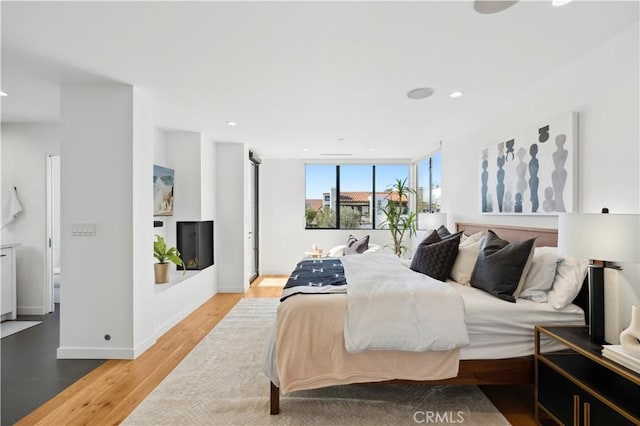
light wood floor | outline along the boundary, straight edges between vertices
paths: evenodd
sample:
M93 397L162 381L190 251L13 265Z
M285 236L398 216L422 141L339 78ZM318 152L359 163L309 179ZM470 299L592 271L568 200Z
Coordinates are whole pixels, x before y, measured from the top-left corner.
M242 297L269 298L278 298L281 292L280 287L260 287L259 283L265 277L259 277L245 294L219 294L213 297L160 338L155 345L134 361L124 360L109 360L53 398L16 424L21 425L108 425L121 423L150 392L164 379L213 327L221 320ZM533 389L514 386L482 386L485 393L513 425L535 425L533 410Z

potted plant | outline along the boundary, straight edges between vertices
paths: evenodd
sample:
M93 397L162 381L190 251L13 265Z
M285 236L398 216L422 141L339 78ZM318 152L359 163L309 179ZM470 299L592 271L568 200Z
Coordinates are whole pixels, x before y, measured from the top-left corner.
M404 180L399 179L387 188L386 205L380 209L385 214L386 220L380 225L388 227L392 235L394 253L399 257L407 252L407 248L402 244L404 236L408 232L409 236L416 235L416 230L417 218L416 213L408 208L409 194L415 194L415 190L408 186L406 177Z
M154 242L154 256L159 262L154 265L155 279L155 284L162 284L168 282L169 265L168 260L178 266L184 267L184 265L179 252L176 247L167 247L165 240L162 236L155 234L156 239Z

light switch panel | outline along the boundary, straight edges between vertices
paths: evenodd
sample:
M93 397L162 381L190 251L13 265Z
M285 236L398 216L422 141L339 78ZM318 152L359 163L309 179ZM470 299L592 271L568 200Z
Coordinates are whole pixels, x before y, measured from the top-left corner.
M72 236L96 236L96 223L72 223Z

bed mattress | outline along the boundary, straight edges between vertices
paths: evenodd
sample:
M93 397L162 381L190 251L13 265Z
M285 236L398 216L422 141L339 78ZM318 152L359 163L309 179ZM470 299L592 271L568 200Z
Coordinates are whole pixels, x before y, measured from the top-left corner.
M571 304L561 310L556 310L547 303L538 303L523 299L516 299L516 303L506 302L476 288L457 284L451 280L451 284L463 298L465 307L465 321L469 335L470 345L461 348L460 355L461 360L486 359L504 359L532 355L534 351L533 329L535 325L581 325L585 323L583 310L578 306ZM555 343L549 339L541 339L541 350L544 352L561 349L561 345Z
M465 306L465 320L470 342L468 346L449 351L408 352L394 351L371 351L360 353L349 353L345 350L343 330L347 299L346 294L300 295L288 299L279 306L277 320L269 337L262 361L263 369L272 382L281 388L282 393L333 385L401 379L418 380L435 380L456 376L458 369L458 360L501 359L526 356L534 354L534 324L584 325L584 314L581 308L572 304L561 310L556 310L546 303L538 303L521 299L514 303L505 302L477 289L450 282L451 286L462 296ZM541 350L545 352L562 349L558 343L542 339Z

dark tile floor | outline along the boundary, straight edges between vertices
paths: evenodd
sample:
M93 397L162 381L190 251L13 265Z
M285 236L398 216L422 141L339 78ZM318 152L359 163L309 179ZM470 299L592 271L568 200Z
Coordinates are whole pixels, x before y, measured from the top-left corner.
M19 316L17 320L28 320L43 321L40 324L0 340L1 364L1 426L11 425L28 414L67 387L101 364L105 360L60 360L56 358L56 352L59 345L59 317L60 307L56 303L56 312L42 316L25 315Z

